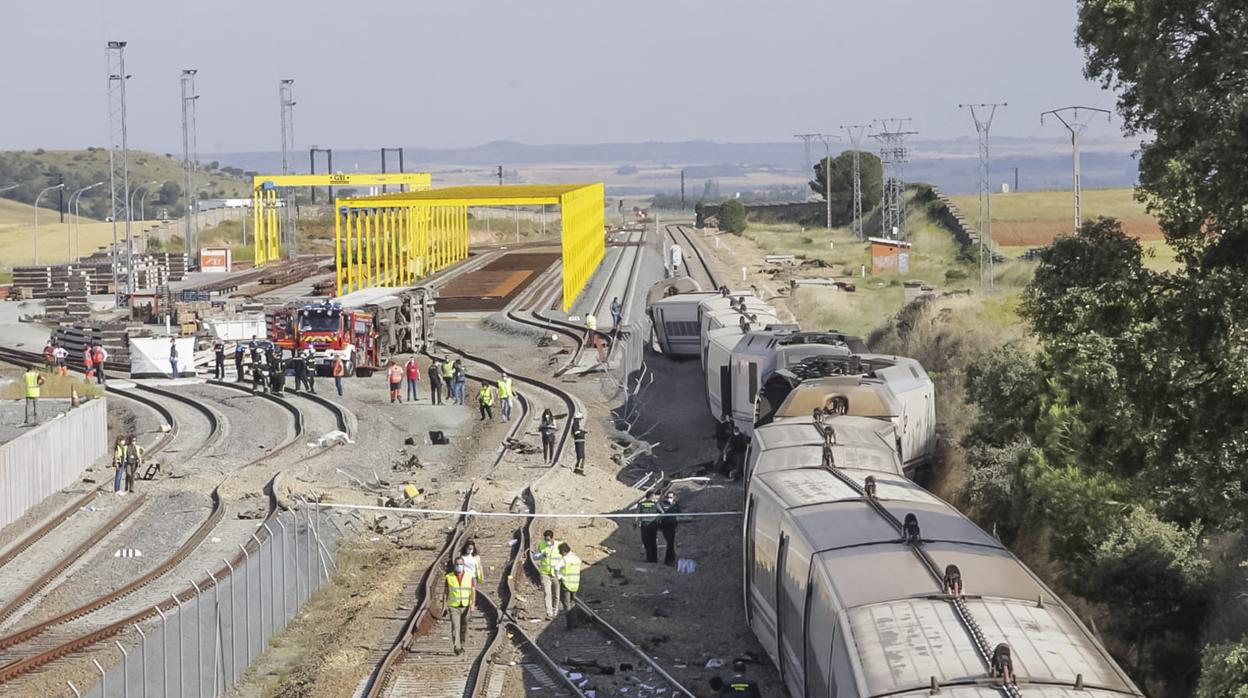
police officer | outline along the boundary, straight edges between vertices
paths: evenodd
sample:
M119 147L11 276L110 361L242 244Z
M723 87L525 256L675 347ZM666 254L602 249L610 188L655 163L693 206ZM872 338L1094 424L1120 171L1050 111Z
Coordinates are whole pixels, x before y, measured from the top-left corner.
M217 340L213 346L215 365L215 376L216 380L223 380L225 373L224 365L225 359L225 350L223 342Z
M651 490L646 493L644 500L637 504L637 513L641 515L634 526L640 526L642 539L646 554L646 561L650 563L657 563L657 538L660 528L660 515L664 512L658 500L658 492Z
M588 432L583 428L583 414L578 412L574 415L574 420L571 431L573 436L576 459L574 470L574 474L584 475L585 445L586 436Z
M242 382L244 378L243 366L246 349L242 342L238 342L235 346L233 356L234 363L236 371L236 382Z
M455 557L453 570L446 575L447 595L447 610L450 617L453 651L455 655L462 654L467 631L469 614L473 605L475 590L473 579L466 571L463 557Z
M675 541L676 537L677 519L676 515L681 510L674 492L668 491L664 496L660 506L666 515L660 519L660 529L665 541L665 548L664 565L674 565L676 561L676 548Z
M511 399L514 391L512 380L504 370L497 382L497 390L500 403L500 415L503 422L509 422L512 410Z
M443 368L443 363L440 359L434 358L434 363L430 366L429 373L429 378L431 397L431 403L435 405L442 404Z
M744 659L739 658L734 660L733 667L734 674L723 690L724 695L732 696L740 698L761 698L761 693L756 683L746 677L746 663Z
M565 614L566 628L570 630L575 627L577 614L576 601L576 595L579 590L582 561L575 553L571 552L570 546L566 543L559 543L558 550L563 562L556 572L560 583L560 605Z

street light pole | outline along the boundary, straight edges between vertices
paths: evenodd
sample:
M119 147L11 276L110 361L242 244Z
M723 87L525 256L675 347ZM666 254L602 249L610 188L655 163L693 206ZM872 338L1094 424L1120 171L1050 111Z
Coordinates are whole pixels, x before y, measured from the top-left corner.
M79 230L78 221L78 207L82 194L90 189L104 184L104 182L97 182L97 183L81 188L71 193L68 207L72 212L74 218L67 223L67 259L72 260L80 258L78 251L78 246L74 244L75 240L73 235Z
M64 183L48 187L39 192L34 203L34 264L38 266L39 260L39 243L38 222L39 202L42 196L49 191L56 190L63 188Z

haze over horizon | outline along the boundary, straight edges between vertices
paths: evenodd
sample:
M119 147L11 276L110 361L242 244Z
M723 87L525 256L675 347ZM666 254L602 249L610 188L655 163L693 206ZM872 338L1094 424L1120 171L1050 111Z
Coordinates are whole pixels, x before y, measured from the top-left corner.
M541 10L505 2L416 4L381 0L349 8L319 0L171 5L153 0L68 0L52 22L44 7L21 3L6 8L7 25L18 28L0 48L9 65L29 65L37 55L39 70L11 70L5 82L11 108L0 136L0 149L75 148L108 145L105 43L127 40L130 147L181 154L180 69L197 68L199 152L277 151L280 147L277 81L294 78L296 148L317 144L342 150L395 146L444 150L505 141L537 145L701 141L780 144L801 131L826 131L878 117L909 116L921 140L974 139L973 123L958 102L1005 101L1011 104L998 113L993 137L1061 138L1065 131L1056 123L1040 125L1040 111L1073 103L1112 109L1115 95L1082 78L1082 54L1073 44L1076 9L1073 4L991 0L913 5L900 0L772 3L637 0L624 10L568 0L545 3ZM1117 139L1116 122L1099 121L1089 130L1088 139Z

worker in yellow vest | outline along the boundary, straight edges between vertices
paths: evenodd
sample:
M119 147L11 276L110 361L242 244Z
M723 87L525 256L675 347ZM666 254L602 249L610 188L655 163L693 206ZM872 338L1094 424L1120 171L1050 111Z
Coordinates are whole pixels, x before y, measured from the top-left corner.
M512 403L511 399L514 391L512 380L504 370L497 382L497 390L500 403L500 412L503 422L509 422L512 411Z
M558 550L560 542L556 540L552 530L544 530L543 539L534 551L530 551L530 555L539 573L542 586L546 616L548 620L554 618L558 594L557 568L563 563Z
M575 627L577 614L576 595L579 590L582 561L576 554L571 552L570 546L566 543L560 543L558 549L563 563L557 568L557 573L560 584L560 604L565 614L566 626L569 631Z
M40 388L45 382L44 376L37 372L34 367L29 367L23 375L25 402L24 424L32 424L38 422L37 403L41 393Z
M477 397L480 413L480 419L484 421L488 419L492 421L492 408L494 397L492 388L486 383L482 383L479 390Z
M474 603L475 590L474 579L466 570L463 557L455 557L453 571L446 575L447 595L447 609L450 616L453 651L455 655L462 654L468 626L469 613Z

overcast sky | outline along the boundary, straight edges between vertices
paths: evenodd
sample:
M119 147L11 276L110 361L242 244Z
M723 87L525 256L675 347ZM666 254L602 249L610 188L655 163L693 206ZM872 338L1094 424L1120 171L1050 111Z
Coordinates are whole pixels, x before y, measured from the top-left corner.
M533 144L695 140L786 141L793 133L831 130L877 117L908 116L923 139L974 135L969 115L957 108L959 102L1009 101L994 125L993 135L1060 135L1060 126L1039 124L1040 110L1075 104L1112 108L1115 98L1081 76L1082 55L1073 43L1076 9L1073 0L558 0L110 0L64 0L56 4L3 0L0 149L71 148L108 144L105 41L126 39L131 147L181 153L179 75L181 68L198 68L200 152L280 149L277 81L294 78L296 145L353 148L388 146L459 147L506 139ZM1101 122L1088 136L1111 136L1115 128Z

